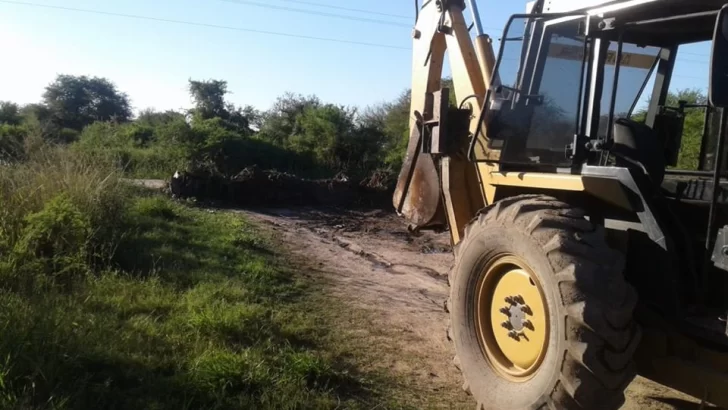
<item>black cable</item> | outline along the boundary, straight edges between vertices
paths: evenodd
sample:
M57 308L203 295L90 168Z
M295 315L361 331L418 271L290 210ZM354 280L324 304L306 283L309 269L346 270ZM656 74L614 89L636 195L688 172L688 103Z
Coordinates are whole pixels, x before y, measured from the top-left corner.
M481 124L483 120L483 114L485 111L485 106L483 106L481 110L480 115L478 121L478 126L476 134L472 137L471 143L468 150L468 157L469 159L472 155L476 141L482 135L482 131ZM480 97L476 94L471 94L463 99L459 105L459 109L463 109L464 104L470 99Z
M377 15L389 17L400 18L411 18L409 16L394 14L379 12L368 10L351 8L321 3L299 0L280 0L286 2L302 4L320 7L342 10L347 11Z
M305 39L367 46L385 48L405 50L410 50L410 48L390 45L353 41L330 38L294 34L252 29L203 23L152 17L120 13L108 12L97 10L76 8L61 6L48 5L36 3L8 0L0 0L0 3L29 6L51 9L95 14L144 20L169 23L180 24L202 27L222 29L244 32Z
M478 121L478 128L477 133L484 137L486 136L482 135L482 126L484 122L485 118L485 114L487 110L485 106L483 106L480 113Z
M476 94L471 94L463 99L459 105L459 109L463 109L463 105L470 99L480 97Z
M414 0L415 6L415 14L416 18L415 19L415 23L417 23L419 16L419 9L418 0Z
M349 16L338 14L301 9L289 7L279 6L245 0L217 0L219 1L243 5L247 5L264 8L298 13L328 17L356 21L378 24L388 25L400 27L405 27L409 28L410 26L406 24L366 18Z

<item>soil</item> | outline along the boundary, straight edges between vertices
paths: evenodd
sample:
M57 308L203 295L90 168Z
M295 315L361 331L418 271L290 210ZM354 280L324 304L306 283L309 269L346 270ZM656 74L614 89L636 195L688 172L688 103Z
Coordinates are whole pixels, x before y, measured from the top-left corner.
M344 211L304 208L256 211L241 211L250 218L270 226L287 249L331 280L330 292L363 314L355 318L349 317L346 327L352 336L358 338L372 355L372 366L387 369L405 383L404 387L437 398L437 407L472 408L474 404L461 390L462 378L452 363L453 350L446 338L447 315L442 308L448 292L446 276L453 259L447 233L424 232L420 234L410 234L402 220L392 213L384 211ZM638 376L628 388L624 409L698 409L700 401Z
M414 234L407 231L404 221L383 206L376 210L362 211L334 209L322 206L321 201L338 205L350 201L353 184L375 190L379 200L384 184L374 178L358 185L341 180L329 181L305 181L284 175L262 174L255 172L239 176L237 180L248 188L250 184L269 189L272 182L296 189L285 198L271 194L261 195L266 189L223 189L226 197L220 198L220 186L212 186L194 179L185 178L175 190L185 190L194 196L215 191L213 197L242 205L268 206L272 203L281 206L281 199L301 199L317 192L316 201L293 201L290 208L236 210L253 220L269 226L305 272L323 275L330 285L328 292L351 308L333 313L344 322L339 330L354 340L360 349L357 361L364 355L369 360L359 364L387 371L401 381L401 391L412 392L403 398L408 404L415 403L419 407L473 408L474 404L461 388L462 377L452 363L453 349L446 337L447 317L443 307L448 291L446 275L453 261L448 233L425 232ZM699 409L699 400L638 376L627 389L624 410ZM162 181L137 179L136 184L166 190L168 185ZM256 199L245 193L256 192Z

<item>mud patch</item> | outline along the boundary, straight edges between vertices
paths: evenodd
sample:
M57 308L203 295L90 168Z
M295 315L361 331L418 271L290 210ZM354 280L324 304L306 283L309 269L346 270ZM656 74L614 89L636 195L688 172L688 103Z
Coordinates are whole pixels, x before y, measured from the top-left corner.
M342 325L351 337L361 342L361 351L368 355L367 363L376 368L382 368L400 377L410 394L405 401L417 408L472 408L475 403L461 391L462 377L451 361L455 351L445 337L448 319L442 305L448 296L447 273L453 262L452 252L441 252L451 244L447 233L422 232L417 234L408 232L405 223L391 212L297 208L271 210L243 211L249 218L271 225L287 249L315 268L310 270L312 275L322 275L333 282L326 289L347 304L356 307L357 317L346 317ZM626 390L627 400L621 410L648 410L697 409L700 401L639 377Z

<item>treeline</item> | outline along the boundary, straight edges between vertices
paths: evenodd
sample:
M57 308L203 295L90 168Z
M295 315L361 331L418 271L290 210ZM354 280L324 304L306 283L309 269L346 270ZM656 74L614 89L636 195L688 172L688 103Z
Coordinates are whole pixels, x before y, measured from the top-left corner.
M331 177L340 172L353 177L364 177L376 171L396 174L400 168L408 137L410 93L406 91L393 101L361 109L323 102L317 97L287 93L279 97L268 110L261 111L251 106L238 107L226 100L228 92L227 83L219 80L189 81L188 90L194 104L191 110L163 112L145 110L133 117L129 97L106 78L60 75L46 89L39 103L23 106L10 102L0 102L0 161L21 161L37 142L63 145L90 154L106 162L111 161L124 170L127 176L149 178L169 178L176 170L231 178L251 165L312 178ZM679 168L694 169L697 165L704 120L701 110L688 110ZM668 105L676 106L679 99L692 104L704 102L707 97L699 90L680 90L670 94ZM636 112L633 118L644 119L644 112Z
M238 107L226 100L228 92L227 83L219 80L189 81L188 90L195 105L190 110L160 112L146 109L133 117L129 97L106 78L61 75L47 86L40 103L21 106L12 102L0 102L0 147L3 161L23 160L34 140L64 145L113 161L130 176L155 178L168 177L176 171L200 172L227 177L235 175L250 165L311 177L326 177L341 172L354 176L362 176L377 170L398 171L406 145L408 133L409 92L405 92L394 101L361 110L324 102L317 97L288 93L278 98L270 109L262 112L251 106Z
M685 112L683 131L680 151L677 165L673 168L684 170L698 170L701 147L705 125L705 108L687 108ZM702 89L696 88L687 88L669 92L665 103L666 107L678 107L682 101L689 105L703 106L708 104L708 97ZM706 152L710 162L714 152L717 139L720 115L720 110L715 110L709 120L711 124L708 129L709 141ZM634 113L632 118L637 121L644 122L648 111L644 108Z
M320 326L329 316L317 314L318 298L308 299L300 276L286 266L264 228L248 223L242 215L197 208L126 182L119 167L88 150L105 152L104 144L115 145L135 157L183 137L244 134L230 130L242 124L234 115L211 122L193 119L190 126L177 114L155 114L142 119L107 118L91 110L77 110L74 119L85 121L71 127L50 105L41 105L50 116L40 121L29 108L4 104L2 127L7 156L0 168L0 356L0 409L180 409L184 408L253 409L356 407L363 399L369 408L377 405L379 385L388 385L338 359L341 344ZM85 108L103 106L97 99Z

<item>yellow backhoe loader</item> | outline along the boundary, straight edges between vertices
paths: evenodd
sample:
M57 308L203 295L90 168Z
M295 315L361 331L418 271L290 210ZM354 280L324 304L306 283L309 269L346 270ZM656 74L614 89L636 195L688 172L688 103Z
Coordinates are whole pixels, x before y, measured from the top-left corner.
M465 387L480 409L618 409L624 401L624 390L638 374L694 396L706 402L728 407L728 177L726 137L728 119L728 0L645 0L601 1L537 0L526 5L525 13L511 16L500 35L497 57L490 37L483 32L475 2L462 0L426 0L419 8L413 36L412 96L409 146L392 202L413 230L448 228L456 260L449 275L450 297L445 305L451 319L448 334L456 352L454 363L463 373ZM702 42L710 45L708 104L667 103L678 53L684 46ZM687 110L704 110L706 120L698 144L683 137ZM696 169L679 169L678 158L691 150L700 151ZM452 70L453 90L442 88L442 69L446 53ZM648 97L642 115L637 111L643 95ZM472 26L465 22L466 8L472 12ZM449 102L451 92L457 97L454 107Z

